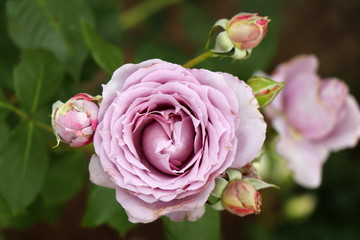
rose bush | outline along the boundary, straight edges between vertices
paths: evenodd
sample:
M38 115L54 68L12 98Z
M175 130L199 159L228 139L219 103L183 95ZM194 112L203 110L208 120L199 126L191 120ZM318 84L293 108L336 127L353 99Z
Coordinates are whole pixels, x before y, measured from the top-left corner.
M331 151L336 151L348 147L354 147L358 142L360 135L360 114L359 107L354 97L349 94L349 90L345 83L335 78L328 78L321 80L316 73L318 66L318 62L315 56L309 55L304 55L296 58L287 63L279 65L271 77L273 80L286 83L284 88L266 110L266 114L271 120L273 127L277 130L279 137L276 147L277 152L288 161L288 168L293 171L295 180L303 186L311 188L318 187L321 181L321 176L322 166Z
M126 211L131 222L152 222L165 214L173 220L182 220L186 216L190 220L195 220L202 216L205 204L215 184L214 179L230 167L235 168L241 167L255 158L259 151L265 138L266 125L258 109L258 104L250 87L232 75L224 73L217 73L202 69L187 69L178 65L155 59L136 64L126 64L116 70L111 79L103 88L103 97L98 116L99 123L94 138L95 155L91 158L89 168L91 180L96 184L116 189L116 198Z

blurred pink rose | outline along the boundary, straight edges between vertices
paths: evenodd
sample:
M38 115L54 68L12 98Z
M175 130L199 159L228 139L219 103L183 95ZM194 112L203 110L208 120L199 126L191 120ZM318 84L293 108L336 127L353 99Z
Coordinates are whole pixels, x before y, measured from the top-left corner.
M97 125L97 116L99 108L97 104L93 102L98 100L88 94L80 93L68 100L65 104L60 101L58 101L53 104L52 115L52 124L55 134L59 141L70 144L70 147L80 147L88 144L92 142L94 133Z
M204 214L204 205L214 187L214 179L229 167L239 168L254 159L262 146L265 136L266 125L258 109L258 104L250 87L234 76L224 73L216 73L201 69L186 69L178 65L155 59L136 64L127 64L116 70L108 84L103 86L103 98L99 112L99 124L94 137L94 146L97 155L93 155L89 167L91 180L96 184L116 189L116 198L126 211L131 222L151 222L164 215L168 216L173 220L182 220L186 217L193 222Z
M331 151L335 151L349 147L353 147L357 144L360 134L360 114L359 107L354 97L349 94L349 90L345 83L335 78L328 78L321 80L316 73L318 66L318 62L315 56L309 55L303 55L279 66L271 77L274 81L286 82L285 87L266 110L267 116L271 119L273 127L277 130L279 137L276 148L279 154L288 161L288 168L293 171L296 182L305 187L312 188L318 187L321 182L321 178L322 166Z

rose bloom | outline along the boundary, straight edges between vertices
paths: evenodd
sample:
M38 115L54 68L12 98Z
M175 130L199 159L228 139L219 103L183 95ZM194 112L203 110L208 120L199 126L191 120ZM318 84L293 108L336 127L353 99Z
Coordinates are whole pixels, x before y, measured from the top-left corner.
M272 76L270 76L273 80L286 83L284 88L266 110L266 114L271 120L272 125L277 131L279 135L278 141L276 147L278 153L287 160L289 169L293 172L295 181L304 187L313 188L318 187L321 182L321 178L322 166L331 151L337 151L349 147L354 147L358 142L360 135L360 114L359 107L354 97L349 94L349 90L345 83L335 78L326 78L321 80L316 73L318 66L318 62L315 56L309 55L303 55L293 59L290 62L279 65Z
M178 65L155 59L136 64L126 64L116 70L111 79L103 88L103 98L99 111L98 119L99 123L94 138L94 145L96 153L91 159L89 167L91 180L96 184L116 189L116 198L126 211L131 222L152 222L164 214L177 222L187 217L192 222L204 214L204 205L215 185L214 179L230 167L238 168L253 160L259 152L265 138L266 125L258 109L258 104L250 87L234 76L224 73L216 73L202 69L187 69Z

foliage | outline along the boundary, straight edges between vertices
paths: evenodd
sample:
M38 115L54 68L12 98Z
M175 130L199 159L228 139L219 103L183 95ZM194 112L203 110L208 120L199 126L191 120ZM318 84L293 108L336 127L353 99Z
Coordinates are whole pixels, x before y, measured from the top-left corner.
M152 15L144 13L147 19L137 16L142 22L131 22L133 29L126 28L119 23L127 20L119 12L127 11L117 1L89 0L0 0L0 194L0 229L27 229L41 222L57 223L67 203L80 193L88 192L82 226L89 228L107 224L123 237L135 230L137 226L128 222L126 214L116 201L114 191L89 184L87 167L91 152L85 146L77 152L63 145L54 149L56 140L52 133L50 122L51 104L57 100L65 101L76 93L85 90L95 95L101 94L100 85L108 80L113 71L125 62L137 62L152 58L160 58L180 64L202 52L211 26L217 20L202 1L173 1L177 15L173 17L158 6L151 9ZM342 152L334 156L330 164L326 166L324 186L314 193L319 194L317 201L321 205L302 219L286 219L286 214L271 219L273 212L264 212L264 217L259 216L260 224L251 219L234 230L234 235L249 236L253 239L357 239L358 233L354 230L359 211L356 205L360 198L359 191L352 190L360 187L359 178L353 179L360 169L360 164L351 159L359 158L359 153L354 157ZM246 0L234 7L233 14L242 11L265 13L272 20L268 34L258 48L254 50L250 59L244 62L235 62L229 59L210 59L197 66L215 71L225 71L247 80L256 70L269 68L277 48L277 43L281 22L279 15L281 1ZM223 238L221 230L227 228L222 225L220 213L208 208L205 215L198 223L187 222L175 223L166 218L162 219L163 238L179 240L184 239L215 240ZM269 208L272 200L276 209L286 204L290 194L305 191L294 186L286 179L281 180L287 183L277 183L281 188L279 195L269 194L268 200L264 197L264 208ZM274 158L268 157L273 170L280 163ZM339 183L337 176L340 172L348 178ZM337 218L342 221L336 226L332 220ZM342 230L343 235L337 231L336 227ZM0 238L6 239L6 232ZM263 227L264 222L270 226Z

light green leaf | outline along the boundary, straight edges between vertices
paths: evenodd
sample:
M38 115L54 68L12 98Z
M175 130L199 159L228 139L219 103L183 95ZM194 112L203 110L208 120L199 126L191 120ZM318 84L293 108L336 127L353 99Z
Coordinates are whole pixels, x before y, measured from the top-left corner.
M6 4L7 21L9 34L12 39L21 49L38 48L44 48L50 50L62 63L66 65L73 78L78 79L82 65L86 58L88 52L85 43L79 34L81 32L80 19L84 19L92 24L94 22L92 13L85 0L61 0L8 0Z
M203 217L198 220L199 221L194 222L190 222L186 220L182 222L172 222L170 219L163 217L163 219L165 230L165 235L167 240L220 240L220 216L219 212L207 206L206 207L206 211Z
M252 184L256 189L257 190L263 189L265 188L269 188L271 187L279 189L279 187L273 184L270 184L263 181L259 179L255 178L244 178L244 180L245 180Z
M123 235L131 228L132 228L133 224L128 221L128 218L125 212L121 206L116 200L115 195L115 190L109 189L94 185L91 187L87 203L85 214L82 222L83 226L92 227L107 223L108 224L117 230Z
M22 58L21 62L14 70L14 81L16 93L22 105L29 114L34 114L39 107L51 100L58 91L60 87L64 72L63 68L49 51L41 50L25 50L22 54Z
M49 169L41 195L46 205L53 205L65 203L67 201L75 194L79 191L83 183L85 175L85 168L83 158L83 154L79 152L70 152L72 153L63 154L59 157L54 156L52 159L54 159L51 163Z
M48 156L43 144L42 139L32 123L28 122L29 123L24 123L17 127L11 135L6 147L2 148L0 154L0 193L6 201L13 213L16 214L20 211L25 208L35 199L43 185L48 165Z
M97 33L87 22L83 21L82 24L82 29L83 35L88 46L91 52L92 56L98 65L108 73L111 74L118 68L123 64L123 55L119 48L109 43L105 40L99 35Z

